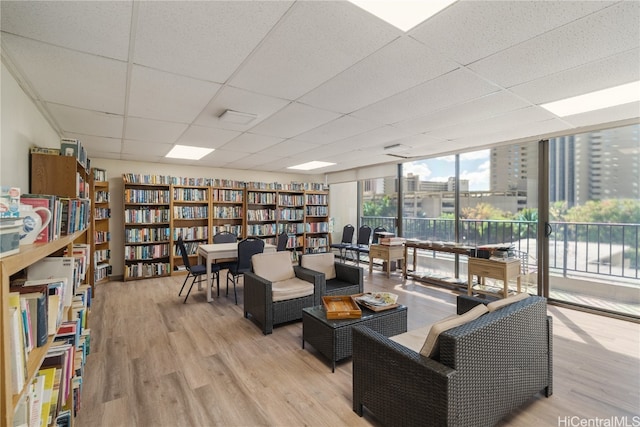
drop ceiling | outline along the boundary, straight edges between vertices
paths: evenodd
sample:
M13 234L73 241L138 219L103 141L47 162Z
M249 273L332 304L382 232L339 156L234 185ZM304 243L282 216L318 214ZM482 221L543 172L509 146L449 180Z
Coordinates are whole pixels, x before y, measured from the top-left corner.
M314 160L336 163L308 174L327 173L398 161L383 148L401 143L402 156L417 158L458 150L468 150L516 140L569 132L584 127L640 118L640 104L632 103L599 111L559 118L538 105L640 79L640 1L459 1L405 33L345 1L1 1L2 60L61 136L80 139L92 157L283 172L290 166ZM215 148L214 152L197 162L164 158L175 144ZM218 118L226 109L257 115L250 124L228 123Z

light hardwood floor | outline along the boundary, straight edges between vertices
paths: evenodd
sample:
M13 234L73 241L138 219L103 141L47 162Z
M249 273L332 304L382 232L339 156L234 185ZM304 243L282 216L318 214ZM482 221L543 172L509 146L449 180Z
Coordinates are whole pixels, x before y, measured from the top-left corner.
M243 317L242 284L238 288L239 305L234 305L232 295L206 303L204 291L194 290L186 305L177 295L184 276L128 282L111 282L98 286L90 317L91 349L84 379L81 410L76 420L76 426L378 426L377 421L368 413L362 419L351 410L351 360L340 362L332 375L329 363L309 345L301 349L302 326L300 322L276 327L272 335L264 336L254 324ZM537 395L526 405L500 423L505 426L571 426L574 421L626 417L629 423L640 414L640 325L550 305L549 312L554 318L554 395L548 399ZM400 294L399 301L408 306L408 329L430 323L455 312L455 293L409 280L403 283L397 273L388 278L378 270L371 275L365 269L365 290L385 290Z

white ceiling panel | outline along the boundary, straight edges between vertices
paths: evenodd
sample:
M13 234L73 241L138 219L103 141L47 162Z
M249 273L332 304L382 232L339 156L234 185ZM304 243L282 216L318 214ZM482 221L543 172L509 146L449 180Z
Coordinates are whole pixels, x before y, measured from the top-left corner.
M220 148L231 151L236 151L244 153L255 153L266 149L284 141L285 139L249 133L243 133Z
M245 131L253 127L290 103L290 101L278 98L262 95L228 86L224 86L209 103L195 121L195 124L239 131ZM219 117L225 110L229 110L257 115L257 118L248 124L239 124L227 122L219 119Z
M252 169L256 167L261 167L265 165L273 164L267 168L271 169L276 166L275 163L279 161L279 165L276 167L282 167L282 158L278 155L271 154L267 153L261 153L257 154L254 154L244 157L241 159L231 162L227 165L229 168L240 169Z
M615 3L603 1L536 1L458 1L410 32L411 36L441 52L445 52L454 60L461 64L466 65L515 45Z
M135 66L132 71L131 86L131 94L129 100L129 114L139 117L177 122L191 123L201 112L221 86L218 84L162 72L139 66Z
M105 137L121 138L122 136L124 117L121 115L110 114L81 109L55 104L47 104L48 109L52 112L63 131L71 131L84 134Z
M318 144L329 143L363 133L380 126L375 123L359 119L346 115L338 118L332 121L295 137L299 140L313 142Z
M240 152L224 150L220 149L216 149L215 151L201 160L199 164L206 166L219 167L224 167L228 164L236 160L246 157L246 154Z
M640 103L634 102L600 110L564 117L563 119L568 122L577 127L582 126L587 126L592 123L594 119L600 120L604 119L608 122L612 122L636 118L640 116Z
M640 80L640 49L636 48L607 58L538 79L510 88L512 92L537 104L541 104L619 85L625 83Z
M488 94L497 91L498 87L482 79L465 69L459 69L445 75L429 81L409 90L405 91L357 111L351 115L365 119L390 124L410 119L454 105L468 101Z
M339 114L315 108L299 103L294 102L260 123L251 129L252 133L260 134L284 138L290 138L313 129L339 117Z
M188 125L183 123L178 123L133 117L129 117L126 123L125 138L131 140L136 140L152 142L169 143L174 143L187 129Z
M411 134L401 129L390 126L382 126L382 127L333 143L342 145L351 149L358 149L377 146L381 144L389 143L398 139L405 138L411 135Z
M224 83L283 15L293 2L283 1L254 1L154 2L143 2L139 3L134 59L136 63L154 68L204 80ZM182 25L186 21L190 25Z
M505 87L509 87L572 68L619 53L636 48L640 45L640 1L623 1L613 6L524 42L471 65L471 69ZM610 36L616 33L616 37Z
M393 126L407 131L420 133L427 132L440 128L451 126L460 123L462 124L476 121L502 114L506 112L526 107L530 104L518 97L506 91L502 90L473 100L465 103L456 105L430 114L413 119L397 123Z
M64 1L60 2L44 1L8 1L4 0L0 3L2 31L63 47L100 56L126 61L128 56L130 27L133 3L129 1Z
M212 128L200 126L190 126L176 142L176 144L201 147L213 148L217 148L222 146L241 134L239 132L222 129Z
M310 151L319 147L319 145L296 140L289 139L291 140L286 140L278 144L272 146L267 149L269 154L274 154L278 155L282 157L287 157L292 156L296 154ZM316 160L315 158L309 158L308 162L309 161Z
M132 154L123 152L120 156L120 160L140 162L155 163L163 163L164 157L155 155L150 153L144 154Z
M121 153L122 143L121 138L111 138L68 132L70 133L65 133L64 137L80 140L87 151L93 156L93 152L108 153Z
M15 63L17 63L27 80L37 92L40 98L46 101L81 108L118 114L124 114L126 73L126 63L106 58L73 51L2 33L2 47Z
M172 144L168 144L151 142L124 140L122 151L123 154L147 155L159 157L163 157L171 150L173 146Z
M400 31L364 12L359 8L347 2L302 1L296 3L255 52L230 80L231 85L261 93L293 100L308 92L375 51L400 35Z
M409 37L400 37L337 76L301 98L301 102L321 108L344 113L348 113L415 86L426 81L456 69L459 66L431 49Z

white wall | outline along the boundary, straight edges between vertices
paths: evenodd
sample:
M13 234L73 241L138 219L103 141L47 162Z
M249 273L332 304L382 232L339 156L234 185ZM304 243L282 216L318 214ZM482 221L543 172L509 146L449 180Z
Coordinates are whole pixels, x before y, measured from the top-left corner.
M33 145L58 148L60 144L60 137L47 121L30 98L22 89L3 63L1 70L0 105L1 124L0 141L0 185L7 186L20 187L23 194L29 191L29 148Z

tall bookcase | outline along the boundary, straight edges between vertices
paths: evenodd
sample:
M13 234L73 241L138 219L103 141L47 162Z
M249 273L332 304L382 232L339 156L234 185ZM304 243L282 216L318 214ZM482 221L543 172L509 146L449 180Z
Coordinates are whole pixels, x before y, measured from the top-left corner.
M276 222L277 190L252 188L247 188L246 205L246 236L254 236L262 238L267 243L275 244L277 229Z
M245 234L245 190L238 182L216 181L212 190L212 210L211 214L212 220L211 234L212 238L216 233L225 231L235 234L240 240Z
M288 236L287 249L292 252L292 259L296 260L299 253L303 252L304 243L305 223L304 208L305 199L303 190L279 190L277 196L277 221L278 219L277 233L286 232Z
M182 237L191 265L195 265L198 244L210 243L209 229L211 229L210 210L211 188L207 186L197 186L171 185L171 250L172 256L171 261L172 271L186 271L181 255L177 250L175 243L179 237Z
M19 253L11 256L0 258L0 277L1 281L0 300L2 311L0 318L0 329L2 333L0 339L0 427L9 427L13 426L14 413L19 401L24 397L28 387L35 377L44 359L54 340L54 335L50 335L45 345L34 349L28 354L25 385L19 393L13 393L12 389L11 354L9 354L10 344L9 309L9 291L12 278L21 276L26 268L40 260L51 255L60 255L65 249L71 253L74 242L87 242L87 235L91 230L85 229L46 243L26 245L22 246Z
M328 195L328 191L305 191L304 196L304 222L305 226L304 245L304 253L320 253L329 251L329 218Z
M169 183L142 182L129 182L125 174L124 181L124 268L123 277L125 281L154 277L168 276L171 272L171 235L170 231L171 219L170 187Z
M102 283L108 281L111 273L110 256L111 258L110 245L111 238L109 227L109 220L111 216L109 183L107 179L107 174L106 170L97 168L92 168L90 176L91 178L91 197L93 204L92 228L93 232L92 237L91 251L93 255L93 265L94 273L92 279L94 284Z

